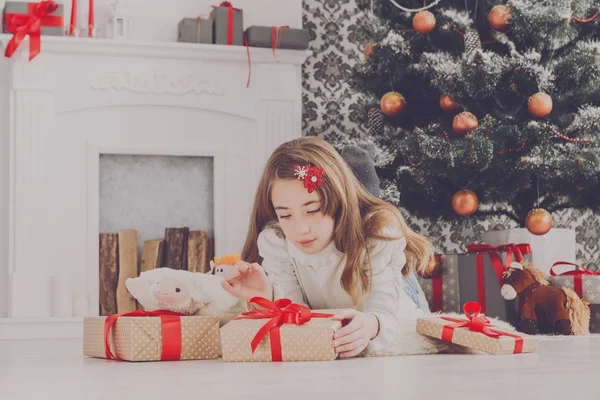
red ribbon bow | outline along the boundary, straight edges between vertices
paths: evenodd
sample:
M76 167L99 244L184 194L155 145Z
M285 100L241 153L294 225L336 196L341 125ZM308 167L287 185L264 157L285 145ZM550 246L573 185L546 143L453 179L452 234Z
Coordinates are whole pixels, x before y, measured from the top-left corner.
M468 302L463 305L463 310L468 320L467 321L455 319L447 317L440 317L443 319L454 323L445 325L443 326L442 333L442 340L452 342L454 330L460 328L467 328L472 331L481 333L489 337L496 338L503 336L511 337L515 339L515 343L514 354L521 353L523 348L523 338L520 336L496 330L491 328L492 326L489 320L483 315L479 316L482 306L476 302Z
M111 330L116 324L118 318L123 316L132 317L161 317L162 345L161 361L170 361L179 360L181 356L181 325L180 316L186 315L164 310L147 311L141 310L137 311L111 315L107 317L105 321L104 332L105 354L108 359L121 360L117 356L112 353L110 344Z
M29 62L41 52L41 26L61 27L63 23L63 17L49 15L57 10L58 6L53 0L49 0L38 3L28 3L28 13L24 14L8 13L4 14L4 23L6 26L7 32L15 34L9 42L5 50L5 56L10 58L28 34L30 38Z
M505 269L509 268L514 259L520 263L523 259L523 254L530 254L530 244L507 244L499 246L493 246L486 244L470 244L467 249L468 253L477 253L477 274L478 296L478 300L485 314L486 300L484 270L484 255L489 254L493 269L500 285L503 285L503 274ZM503 265L498 252L507 252L504 265Z
M330 318L334 314L318 313L313 313L308 307L293 303L290 299L284 298L274 301L274 302L262 297L254 297L249 301L265 308L243 312L241 316L235 317L234 320L243 319L269 319L256 334L251 343L252 352L253 354L266 334L270 332L270 337L272 361L282 361L282 353L280 333L280 327L284 324L302 325L308 322L313 318Z
M553 264L550 270L551 276L573 276L574 280L574 290L580 298L583 298L583 276L600 276L600 271L594 272L580 265L574 263L562 261L558 261ZM553 268L558 265L565 265L574 266L575 269L566 271L557 275Z

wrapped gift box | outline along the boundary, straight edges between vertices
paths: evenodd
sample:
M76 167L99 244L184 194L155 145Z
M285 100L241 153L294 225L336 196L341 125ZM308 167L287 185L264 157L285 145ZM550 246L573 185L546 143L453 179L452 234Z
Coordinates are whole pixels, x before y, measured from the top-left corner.
M591 304L589 305L590 309L590 333L600 333L600 304Z
M528 353L537 351L538 342L537 337L516 332L503 332L491 325L488 320L480 316L478 311L479 303L470 302L465 304L465 311L466 317L457 319L439 316L417 318L417 332L427 336L442 340L483 352L494 355Z
M501 296L502 276L504 269L512 260L525 260L529 251L528 246L522 244L496 247L485 245L470 245L468 253L437 255L440 274L432 278L418 277L432 312L460 312L465 303L472 301L477 301L482 304L483 312L488 316L512 323L518 321L519 310L518 305L518 298L511 300L506 300Z
M282 300L286 304L292 304L288 299L282 299L272 303L267 300L259 304L277 304L280 310L255 310L247 312L235 318L221 328L222 357L225 362L258 362L281 361L331 361L337 358L333 343L333 334L342 327L342 323L331 319L332 313L315 313L304 307L304 317L299 317L300 313L290 314L293 310L285 306L281 306ZM274 320L280 320L278 325L260 335L262 329ZM299 320L306 319L306 312L312 315L306 323Z
M3 14L3 33L15 33L16 27L21 25L26 22L25 16L29 15L32 8L40 3L28 2L6 1ZM42 19L41 34L44 35L61 36L65 35L64 24L64 4L57 4L57 9L48 16ZM21 24L17 22L11 24L11 20L16 16L17 14L15 21L22 20Z
M191 360L214 359L220 357L220 340L219 317L189 316L119 316L109 334L111 355L106 353L104 332L107 319L115 316L103 317L84 317L83 352L85 356L105 358L114 358L129 361ZM145 313L143 310L127 314L136 314Z
M213 8L211 12L211 18L214 22L214 33L213 35L215 44L232 45L244 45L243 12L241 9L234 8L229 2L222 2L221 6Z
M248 41L248 45L252 47L277 48L282 49L294 49L298 50L307 49L309 46L309 32L305 29L296 29L284 27L251 26L246 30L245 34Z
M569 263L557 262L550 268L550 276L546 278L552 286L562 287L566 287L573 290L584 300L590 304L600 304L600 272L593 272L585 268L574 263ZM558 271L558 266L566 266L569 268L562 272Z
M575 262L576 248L575 231L571 229L552 228L549 232L544 235L534 235L524 228L518 228L514 229L489 231L482 234L482 241L493 246L498 246L510 243L525 243L530 245L531 250L530 257L526 259L532 262L535 268L550 276L550 269L555 262L562 261Z
M213 44L213 20L200 18L183 18L178 25L178 42L195 43L200 43Z

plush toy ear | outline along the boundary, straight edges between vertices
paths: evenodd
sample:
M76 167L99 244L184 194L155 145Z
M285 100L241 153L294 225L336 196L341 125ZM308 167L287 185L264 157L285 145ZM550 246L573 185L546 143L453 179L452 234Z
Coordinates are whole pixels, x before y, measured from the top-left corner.
M524 268L523 264L519 263L520 262L513 261L512 263L511 261L510 268L511 268L519 270L523 270Z
M152 310L157 308L157 302L152 293L152 287L157 281L150 275L146 275L143 272L140 277L134 278L128 278L125 283L130 294L147 310Z
M222 288L220 282L223 278L219 276L211 275L200 273L193 273L190 286L190 293L194 301L203 304L213 303L220 309L227 310L237 305L238 299L227 292Z
M210 271L207 273L210 275L215 275L215 266L216 266L213 260L211 260L209 264L210 266Z

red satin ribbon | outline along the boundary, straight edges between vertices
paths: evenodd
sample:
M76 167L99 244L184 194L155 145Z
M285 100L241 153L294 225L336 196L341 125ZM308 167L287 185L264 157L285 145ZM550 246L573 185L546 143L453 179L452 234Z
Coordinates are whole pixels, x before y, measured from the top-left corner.
M270 332L270 340L272 361L282 361L282 352L280 334L280 329L281 325L286 324L300 325L308 322L313 318L330 318L334 314L318 313L313 313L308 307L293 303L290 299L285 298L274 301L274 302L262 297L254 297L249 301L265 308L243 312L241 316L235 317L234 320L243 319L269 319L256 334L251 343L251 348L253 354L266 334Z
M553 264L550 271L551 276L573 276L574 280L574 290L580 298L583 298L583 276L600 276L600 271L594 272L580 265L570 262L558 261ZM554 267L558 265L567 265L576 267L574 270L566 271L560 274L555 274Z
M443 272L438 274L430 280L432 280L432 312L439 312L443 311L443 281L442 283ZM437 268L441 268L442 257L440 254L436 254L435 257L439 267Z
M179 360L181 356L181 324L180 317L185 314L180 314L164 310L147 311L141 310L137 311L111 315L107 317L105 321L104 332L105 354L108 359L121 360L117 356L112 353L110 346L111 330L115 325L119 317L127 316L128 317L161 317L162 345L161 361L172 361Z
M502 285L503 275L505 269L509 268L514 259L520 263L523 259L523 254L530 254L530 244L509 244L498 246L492 246L485 244L470 244L467 250L468 253L477 253L477 268L476 273L477 275L478 301L481 305L483 314L486 312L486 297L485 284L484 255L489 254L493 269L500 285ZM503 265L498 252L506 252L507 254Z
M15 34L9 42L5 50L5 57L10 58L23 41L28 34L30 37L29 62L41 52L41 26L62 27L63 23L63 16L50 16L59 6L52 0L37 3L28 3L28 14L4 13L4 23L6 26L7 32Z
M463 309L468 321L460 320L447 317L441 317L441 318L454 324L445 324L442 330L442 340L452 342L454 331L459 328L467 328L472 331L478 332L484 334L489 337L496 338L503 336L511 337L515 339L515 343L514 354L521 353L523 348L523 338L520 336L497 330L491 328L492 326L490 322L484 315L480 316L479 314L482 310L482 305L476 302L466 302Z
M289 28L290 27L286 25L286 26L275 27L274 25L272 28L272 51L275 56L275 52L276 48L279 48L281 39L281 29Z

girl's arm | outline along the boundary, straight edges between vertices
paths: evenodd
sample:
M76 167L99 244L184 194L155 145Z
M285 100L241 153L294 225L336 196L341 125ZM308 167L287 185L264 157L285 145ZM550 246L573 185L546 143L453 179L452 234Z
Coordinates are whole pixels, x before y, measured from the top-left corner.
M290 299L296 304L308 305L296 275L294 266L289 259L285 239L279 236L276 230L268 227L259 234L257 245L259 250L259 255L264 259L261 264L268 276L273 288L273 300L284 297Z

